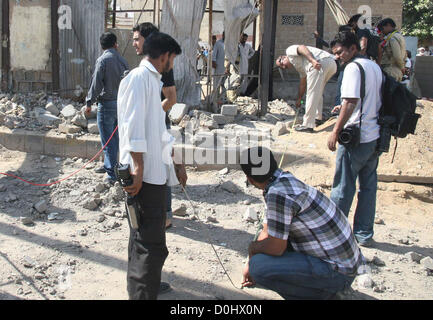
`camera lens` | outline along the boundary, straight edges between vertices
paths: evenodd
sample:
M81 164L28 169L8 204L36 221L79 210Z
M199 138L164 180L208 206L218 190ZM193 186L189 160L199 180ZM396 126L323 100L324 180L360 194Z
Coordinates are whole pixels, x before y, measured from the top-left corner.
M340 139L341 143L346 144L350 142L352 138L352 135L350 133L346 132L344 132L344 131L340 133Z

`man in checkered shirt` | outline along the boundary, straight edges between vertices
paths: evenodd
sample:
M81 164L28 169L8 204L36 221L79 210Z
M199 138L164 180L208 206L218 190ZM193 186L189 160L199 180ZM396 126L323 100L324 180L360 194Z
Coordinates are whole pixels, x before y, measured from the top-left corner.
M251 286L257 283L276 292L286 299L331 299L339 292L350 287L355 277L365 264L365 260L355 240L348 220L332 201L320 192L298 180L290 173L279 169L271 151L261 147L253 147L241 153L241 166L249 182L263 191L267 209L263 222L263 228L257 240L252 242L249 247L249 263L245 268L243 286Z

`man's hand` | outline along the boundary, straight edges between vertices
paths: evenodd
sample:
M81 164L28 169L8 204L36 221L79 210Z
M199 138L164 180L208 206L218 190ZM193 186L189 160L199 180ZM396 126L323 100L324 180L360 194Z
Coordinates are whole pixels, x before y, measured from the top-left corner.
M321 70L322 66L317 60L313 60L312 64L313 68L319 71Z
M175 165L175 170L177 178L182 186L185 187L188 179L185 167L185 165L183 164L176 165L178 164Z
M301 108L302 98L299 98L297 99L295 104L296 108L299 108L297 109Z
M338 132L337 134L334 130L329 137L328 140L328 146L329 150L334 151L336 150L336 146L338 141Z
M133 183L131 186L125 187L123 189L132 196L134 196L138 194L142 186L143 180L143 173L142 171L140 172L136 170L133 174L132 172L131 175L133 179Z
M339 106L335 106L332 110L331 113L336 113L340 112L341 108L341 105L337 105Z
M243 272L243 281L241 285L242 289L244 287L250 287L255 285L255 282L251 276L250 277L249 270L249 265L247 264L244 269Z
M90 116L92 110L91 106L86 106L85 115Z

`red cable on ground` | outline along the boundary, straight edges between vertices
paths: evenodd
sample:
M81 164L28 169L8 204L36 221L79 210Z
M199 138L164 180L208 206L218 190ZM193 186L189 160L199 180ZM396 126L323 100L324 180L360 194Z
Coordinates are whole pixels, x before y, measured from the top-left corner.
M76 171L64 178L54 182L47 184L36 184L23 179L14 175L0 172L0 175L3 175L12 177L34 186L38 186L45 187L60 183L68 179L82 170L90 163L96 159L106 147L118 129L118 126L116 126L115 130L114 130L106 144L103 147L97 154L82 167Z

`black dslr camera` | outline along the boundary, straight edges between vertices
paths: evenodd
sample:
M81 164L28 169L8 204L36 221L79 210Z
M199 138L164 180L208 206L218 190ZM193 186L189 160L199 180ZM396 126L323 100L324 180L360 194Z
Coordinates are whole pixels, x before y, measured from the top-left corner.
M131 228L137 231L138 227L138 217L139 207L138 203L135 198L136 197L131 196L126 192L126 208L128 215L128 220ZM127 187L133 184L133 180L130 173L130 169L129 165L123 165L119 163L115 168L115 172L117 179L122 187Z
M390 143L392 132L392 126L395 122L396 121L395 117L391 116L382 116L378 118L378 123L380 126L380 136L377 145L377 151L382 152L388 152L390 147Z
M339 143L347 147L356 147L359 145L360 141L360 129L357 125L353 125L346 128L345 128L339 133L338 140Z

